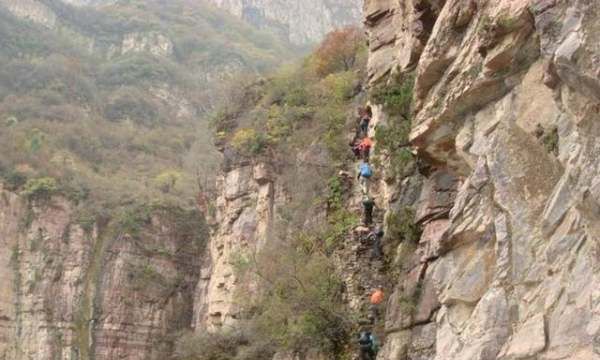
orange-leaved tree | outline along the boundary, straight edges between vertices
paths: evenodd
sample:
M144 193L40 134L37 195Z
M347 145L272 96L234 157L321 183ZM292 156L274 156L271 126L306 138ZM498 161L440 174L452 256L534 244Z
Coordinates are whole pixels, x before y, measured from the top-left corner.
M351 70L357 61L360 49L365 45L365 39L364 35L360 29L356 27L348 27L330 32L315 53L314 57L316 66L316 70L319 75L323 77L335 72Z

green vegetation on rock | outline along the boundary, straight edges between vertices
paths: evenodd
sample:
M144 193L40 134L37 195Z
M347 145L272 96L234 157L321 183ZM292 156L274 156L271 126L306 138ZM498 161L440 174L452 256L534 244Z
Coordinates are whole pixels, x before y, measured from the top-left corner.
M258 73L271 67L297 52L276 36L260 31L205 4L184 1L128 0L101 7L75 7L58 0L41 0L57 17L56 28L50 29L17 18L0 5L0 116L0 175L7 188L33 196L58 191L88 209L79 209L88 213L106 213L111 209L133 203L166 202L192 207L198 173L207 178L213 176L217 161L205 118L214 101L238 72ZM50 178L56 181L45 190L38 180Z

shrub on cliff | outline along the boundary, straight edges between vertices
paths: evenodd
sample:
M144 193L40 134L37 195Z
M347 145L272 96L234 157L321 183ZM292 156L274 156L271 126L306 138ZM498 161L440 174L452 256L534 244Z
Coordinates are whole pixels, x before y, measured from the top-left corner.
M256 155L260 153L266 147L267 143L264 135L260 133L253 129L243 128L245 129L238 129L235 133L231 140L231 144L235 150L242 154L249 154Z
M187 333L180 337L176 343L174 356L175 360L271 360L275 352L272 346L263 339L259 338L252 328L241 326L234 330L222 330L209 333Z
M21 194L31 200L46 200L59 191L59 187L56 179L48 177L43 177L41 178L29 179L23 187Z
M293 245L275 245L246 260L243 273L237 273L250 284L258 284L261 290L260 294L253 293L252 285L239 295L245 299L245 312L255 332L281 350L304 352L315 349L333 356L340 354L349 337L352 324L351 317L341 300L342 282L334 270L334 263L320 250L321 246L315 238L299 236Z
M0 179L2 179L3 184L8 190L15 191L22 187L26 183L27 179L26 175L18 171L11 169L5 169L2 167L0 167Z
M414 76L409 74L397 79L392 84L380 84L374 87L370 93L371 99L375 104L382 104L387 114L394 116L398 115L402 117L406 120L410 120L411 116L411 108L413 95L414 81Z

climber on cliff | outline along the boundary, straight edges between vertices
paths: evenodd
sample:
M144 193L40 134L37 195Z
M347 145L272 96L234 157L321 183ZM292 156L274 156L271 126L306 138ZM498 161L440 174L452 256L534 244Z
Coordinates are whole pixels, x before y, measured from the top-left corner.
M359 147L361 140L358 138L354 138L353 141L350 142L349 145L353 153L356 158L360 158L361 156L360 148Z
M368 137L364 137L361 141L357 146L358 152L360 156L361 156L363 160L368 161L369 157L370 151L373 145L373 143L372 139Z
M373 173L372 169L368 162L361 160L361 162L358 168L358 174L357 178L360 182L361 188L364 195L368 195L369 193L369 179L372 177Z
M381 241L384 235L383 228L379 225L374 228L369 234L366 238L372 243L372 260L380 260L383 256Z
M385 297L382 286L377 286L372 293L370 297L369 312L369 319L373 325L379 318L381 312L380 309L381 305L383 302Z
M369 330L364 330L360 332L358 342L360 350L360 360L375 360L377 352L377 343L376 339Z
M367 136L368 132L369 124L371 120L372 116L372 112L370 106L368 106L364 109L359 109L359 114L360 118L359 123L359 129L362 136Z
M363 225L368 226L372 225L373 219L373 209L375 205L374 201L370 196L366 195L364 195L362 200L363 212Z

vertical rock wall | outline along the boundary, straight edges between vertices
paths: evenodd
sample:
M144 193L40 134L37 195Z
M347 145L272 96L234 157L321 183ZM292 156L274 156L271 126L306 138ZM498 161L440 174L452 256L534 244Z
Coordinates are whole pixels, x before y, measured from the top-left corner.
M206 266L202 270L202 275L198 284L195 308L195 328L214 330L224 326L234 325L240 310L239 302L244 300L236 297L237 287L241 285L238 280L235 267L236 260L243 256L254 254L265 245L272 222L276 198L284 196L282 192L275 189L273 169L265 163L252 164L244 163L233 166L218 179L215 217L211 221L213 229L208 249Z
M492 359L595 359L600 357L600 338L598 289L599 281L598 255L600 238L599 157L600 91L599 2L582 0L494 1L461 0L405 2L366 0L365 13L370 42L369 74L372 84L394 81L396 75L414 71L416 82L414 93L414 116L411 141L423 159L433 166L421 196L417 217L424 230L417 253L405 261L405 270L388 305L386 328L388 337L379 359L487 360ZM414 306L405 307L406 299L414 300Z
M0 296L0 359L10 360L33 359L157 359L170 356L172 343L177 332L191 327L194 291L199 275L201 246L197 234L202 233L201 223L194 215L156 210L146 221L138 234L105 232L97 226L83 227L77 224L77 215L68 201L58 197L42 203L29 203L14 193L0 189L0 268L2 292Z

